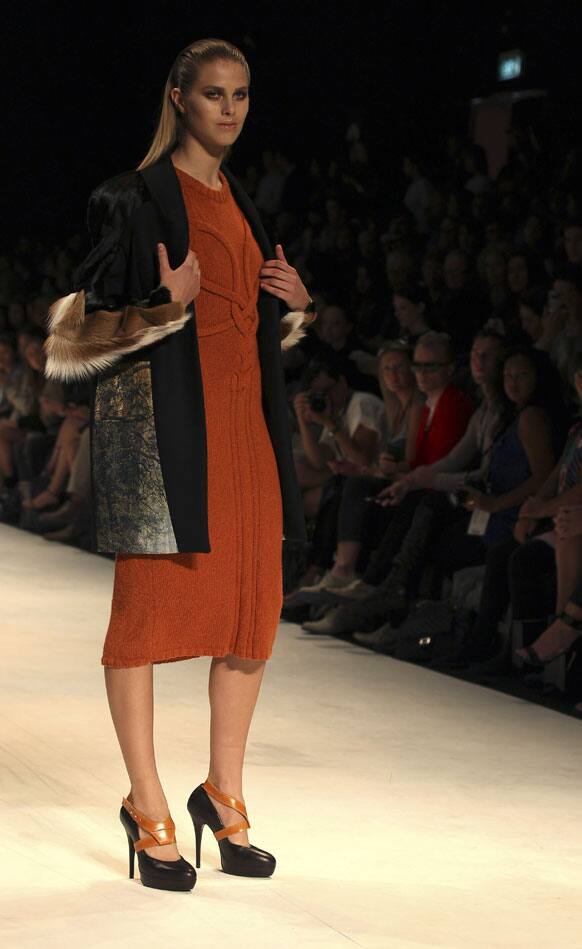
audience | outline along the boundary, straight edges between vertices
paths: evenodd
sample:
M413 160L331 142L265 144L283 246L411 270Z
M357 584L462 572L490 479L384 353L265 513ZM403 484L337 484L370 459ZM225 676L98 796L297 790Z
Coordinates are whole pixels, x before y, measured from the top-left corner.
M283 611L303 596L300 619L306 630L346 636L379 651L407 627L420 597L446 598L459 571L470 566L485 573L477 611L460 639L443 640L441 668L500 673L519 678L533 662L537 669L568 653L563 687L575 713L582 715L582 641L575 623L582 618L580 422L575 420L564 449L562 436L572 412L578 414L582 361L582 225L578 195L569 170L570 157L538 130L538 146L519 128L511 129L508 164L493 179L483 149L453 133L428 151L406 146L399 183L387 177L356 122L352 122L338 154L303 155L284 148L267 148L238 173L257 203L273 241L279 241L309 289L320 314L299 344L283 355L295 463L302 492L309 539ZM53 245L28 237L20 238L0 266L0 518L53 540L88 546L91 503L88 393L49 383L43 376L47 308L69 290L72 271L89 250L84 233ZM499 621L510 616L523 645L515 652L499 641ZM554 161L542 158L550 145Z

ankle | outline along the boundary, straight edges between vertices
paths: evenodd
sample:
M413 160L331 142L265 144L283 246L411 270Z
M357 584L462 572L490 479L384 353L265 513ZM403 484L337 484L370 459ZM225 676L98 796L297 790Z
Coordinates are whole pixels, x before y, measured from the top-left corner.
M217 789L230 796L236 798L241 801L244 801L241 779L226 775L214 774L210 771L206 780L210 783Z
M165 820L169 815L169 809L167 800L162 790L157 791L150 788L145 789L133 786L127 796L127 800L146 816L154 820Z

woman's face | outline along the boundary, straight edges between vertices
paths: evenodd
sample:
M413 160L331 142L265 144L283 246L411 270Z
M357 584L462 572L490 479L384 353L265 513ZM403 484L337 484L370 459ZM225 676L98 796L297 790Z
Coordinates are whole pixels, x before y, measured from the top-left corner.
M402 352L389 352L383 354L380 359L380 369L384 383L389 391L395 394L399 392L408 391L413 388L415 382L411 367L410 361L406 353Z
M320 338L325 342L331 345L338 344L343 345L349 331L349 325L345 313L340 307L334 306L327 306L320 315Z
M46 356L42 341L32 338L26 345L24 354L27 362L31 368L38 372L44 372L46 361Z
M402 330L407 331L413 328L422 317L424 312L424 305L415 303L405 297L395 294L393 297L394 312L397 320Z
M578 398L582 403L582 370L576 372L574 376L574 383Z
M174 102L183 115L185 125L190 135L201 143L209 153L219 155L229 146L233 144L241 133L249 108L249 86L246 72L242 64L226 59L221 59L203 65L200 69L198 77L186 96L182 96L178 88L172 89L171 94Z
M542 334L543 328L543 319L537 313L528 306L522 304L519 308L519 317L522 328L527 335L536 343Z
M525 405L534 393L537 382L536 370L528 358L522 355L518 355L508 359L504 365L503 374L503 383L505 392L508 398L518 406Z
M522 256L512 256L508 262L507 275L508 286L512 293L521 293L528 287L528 272L526 259Z

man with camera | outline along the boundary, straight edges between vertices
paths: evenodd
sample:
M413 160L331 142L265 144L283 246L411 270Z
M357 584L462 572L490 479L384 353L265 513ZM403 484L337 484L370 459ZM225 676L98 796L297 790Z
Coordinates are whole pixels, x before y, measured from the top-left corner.
M326 506L329 514L325 519L320 516L312 563L301 580L301 584L314 582L322 570L316 565L325 554L317 547L335 545L335 517L343 482L348 475L367 473L369 467L376 459L379 447L386 433L387 420L384 402L372 393L352 390L340 366L329 360L314 359L307 365L301 380L301 390L293 398L303 456L295 461L297 474L303 497L305 515L308 520L316 518Z

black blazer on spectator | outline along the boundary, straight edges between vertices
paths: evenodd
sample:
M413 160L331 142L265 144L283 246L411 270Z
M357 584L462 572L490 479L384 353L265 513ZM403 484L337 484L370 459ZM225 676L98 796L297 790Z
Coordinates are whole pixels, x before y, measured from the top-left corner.
M102 552L148 553L205 552L211 550L207 514L207 451L202 379L197 336L195 307L193 303L185 311L192 314L178 330L145 347L137 348L94 376L91 412L91 462L93 497L93 547ZM84 291L85 313L118 310L131 304L152 307L164 302L175 309L166 288L160 286L157 243L165 243L172 269L181 265L189 248L188 219L177 176L169 154L141 171L127 171L103 182L90 195L87 222L93 248L72 277L78 300ZM283 506L283 530L285 539L306 540L302 502L292 455L281 352L282 310L278 298L261 289L258 295L259 322L257 336L261 370L263 410L278 466ZM234 197L246 217L265 259L275 257L274 251L254 205L228 167L221 167Z

